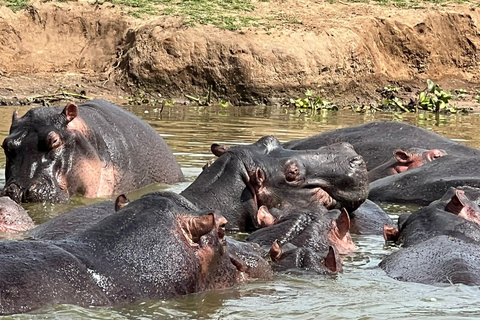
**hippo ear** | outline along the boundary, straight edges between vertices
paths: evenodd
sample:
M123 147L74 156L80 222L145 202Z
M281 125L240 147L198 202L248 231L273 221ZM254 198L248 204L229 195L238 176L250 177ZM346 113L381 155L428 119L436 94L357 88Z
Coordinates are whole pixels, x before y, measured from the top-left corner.
M115 201L115 211L118 211L126 206L130 203L130 200L123 194L122 194L118 196Z
M275 240L269 252L269 255L272 261L275 262L279 261L282 257L283 256L283 252L279 244L278 245L278 240Z
M349 215L346 209L342 208L339 216L336 221L336 223L338 230L338 235L340 239L344 238L348 232L350 228L350 220Z
M412 161L412 154L403 150L399 149L394 152L394 156L397 161L401 163L407 163Z
M397 241L399 237L399 232L397 228L393 226L385 224L384 225L383 230L383 234L385 241Z
M63 109L62 114L65 116L67 124L77 117L78 113L78 106L75 104L71 102L68 102L65 108Z
M19 111L15 110L12 115L12 124L18 120L18 112Z
M257 215L257 222L258 224L261 228L266 227L273 225L276 221L275 217L271 214L267 207L262 205L258 210Z
M465 206L465 202L466 198L464 191L456 189L454 194L451 199L447 204L445 208L445 210L451 213L458 215L461 213Z
M258 187L264 186L263 185L266 179L266 177L265 172L260 168L258 166L255 172L255 181Z
M205 215L199 216L187 216L182 218L181 225L182 229L186 236L193 242L198 242L201 237L206 234L210 232L215 226L215 218L213 212Z
M219 157L227 152L229 148L228 146L216 144L212 144L211 147L211 151L215 156Z
M457 215L460 217L478 224L477 222L480 218L480 214L478 206L468 198L463 190L456 190L449 203L446 205L445 210L452 213Z
M340 261L340 259L338 255L332 246L329 246L329 250L327 255L324 260L324 264L326 268L333 272L340 272L342 271L341 264L336 262Z

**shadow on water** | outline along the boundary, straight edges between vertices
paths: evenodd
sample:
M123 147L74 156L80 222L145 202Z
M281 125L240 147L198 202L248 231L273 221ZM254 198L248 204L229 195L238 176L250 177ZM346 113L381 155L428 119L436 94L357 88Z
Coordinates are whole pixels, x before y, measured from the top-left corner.
M26 315L17 315L5 318L20 319L45 318L68 319L250 319L255 318L282 319L402 319L406 317L417 319L431 318L446 319L477 318L480 314L480 288L460 285L448 286L430 286L396 281L384 275L377 265L384 256L396 248L385 247L383 238L372 236L356 236L355 240L359 249L350 256L344 257L344 274L326 277L307 274L280 274L271 282L253 282L230 289L196 294L166 301L150 301L112 308L100 307L83 308L69 305L62 305L36 311ZM215 158L209 151L211 143L238 144L252 143L264 135L273 135L283 142L343 127L356 125L377 120L398 120L426 128L473 147L480 147L480 115L441 117L437 119L433 116L422 119L413 114L400 117L393 114L359 114L346 110L315 115L299 113L291 109L264 107L201 107L183 106L165 107L161 114L157 108L137 106L127 108L151 124L164 138L174 153L187 178L186 182L171 186L156 184L127 195L133 200L148 192L163 190L181 191L198 175L206 162ZM26 208L38 224L56 215L77 206L89 204L103 200L75 197L70 205L27 204ZM13 110L19 110L20 115L24 114L30 107L0 107L0 140L7 136ZM407 211L414 211L416 207L383 205L394 216ZM3 152L0 156L0 166L5 167ZM2 169L0 176L0 186L5 183Z

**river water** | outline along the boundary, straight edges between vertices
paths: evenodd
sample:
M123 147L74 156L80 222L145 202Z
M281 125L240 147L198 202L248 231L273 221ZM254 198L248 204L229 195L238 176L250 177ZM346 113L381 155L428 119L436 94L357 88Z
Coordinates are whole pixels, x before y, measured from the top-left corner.
M354 254L344 257L344 273L333 276L320 276L300 273L278 274L273 282L258 281L240 285L230 289L201 293L164 301L147 301L124 306L84 308L70 305L62 305L43 309L27 314L2 317L6 319L258 319L402 319L407 317L413 319L456 319L480 317L480 288L460 285L432 286L400 282L387 277L378 266L383 256L397 249L386 247L382 237L372 236L353 236L358 248ZM392 113L355 113L350 110L315 114L298 112L292 109L264 107L201 107L183 106L165 107L162 112L156 108L140 106L127 108L150 123L164 138L176 156L187 178L187 182L172 186L154 185L127 195L131 199L138 198L141 194L161 189L181 191L198 175L206 161L215 159L209 152L211 143L236 144L252 143L264 135L273 135L283 142L312 135L321 132L378 120L402 121L428 129L475 148L480 148L480 114L441 116L396 115ZM54 205L36 204L25 206L35 221L40 223L73 207L103 200L76 197L70 205ZM25 114L29 107L0 107L0 142L7 136L13 109ZM400 212L413 211L415 207L383 205L393 217ZM0 165L4 168L5 160L2 152L0 159ZM0 174L0 185L4 184L3 169Z

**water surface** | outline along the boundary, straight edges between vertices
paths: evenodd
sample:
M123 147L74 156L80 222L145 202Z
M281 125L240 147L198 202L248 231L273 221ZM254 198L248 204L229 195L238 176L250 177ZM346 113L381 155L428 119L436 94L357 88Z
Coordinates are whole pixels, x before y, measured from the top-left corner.
M407 317L413 319L455 319L480 317L480 288L461 285L433 286L400 282L387 277L378 266L382 257L397 249L384 246L383 238L374 236L354 236L359 249L350 256L344 257L344 273L334 276L321 276L299 273L278 275L274 281L267 282L259 281L241 285L234 288L191 295L166 301L147 301L119 307L98 307L84 308L76 306L64 305L38 310L29 314L4 317L19 319L250 319L402 319ZM127 108L149 122L165 139L180 163L188 181L172 186L157 184L127 195L133 200L144 193L161 189L181 191L197 176L206 162L215 158L209 151L211 143L232 144L252 143L265 135L273 135L283 142L330 130L377 120L390 120L407 122L436 132L475 148L480 147L480 116L476 114L465 116L455 115L446 117L421 119L416 115L399 116L392 114L360 114L345 110L314 115L284 108L256 107L227 108L182 106L166 107L160 114L159 109L145 106ZM102 200L76 197L71 205L46 205L42 204L26 205L30 213L38 224L73 207ZM0 109L0 140L7 135L13 110L17 109L23 115L30 107L9 107ZM415 207L387 205L387 209L393 214L414 210ZM2 153L0 157L0 165L4 167L5 160ZM0 185L4 184L3 171L0 177Z

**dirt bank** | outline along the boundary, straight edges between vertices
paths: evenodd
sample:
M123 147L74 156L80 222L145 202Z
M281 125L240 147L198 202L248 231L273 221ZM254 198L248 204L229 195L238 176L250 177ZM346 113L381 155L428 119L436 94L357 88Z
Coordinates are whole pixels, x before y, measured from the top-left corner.
M432 79L447 89L467 89L475 96L474 88L480 81L479 63L480 31L478 27L480 9L466 5L453 5L423 9L398 9L366 4L284 0L271 0L267 2L256 2L254 14L261 18L277 11L289 19L277 20L269 27L245 28L235 31L221 30L212 26L187 27L180 18L165 16L151 17L144 20L131 17L120 8L107 3L103 4L82 2L58 3L35 3L27 9L14 13L6 7L0 8L0 102L9 103L14 97L21 98L64 91L104 97L118 103L128 96L138 94L138 88L161 99L172 98L185 101L185 95L204 96L210 86L218 97L236 103L276 103L290 97L298 97L308 88L315 89L318 95L341 104L370 102L380 97L376 90L390 84L405 87L404 95L423 89L427 78Z

